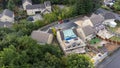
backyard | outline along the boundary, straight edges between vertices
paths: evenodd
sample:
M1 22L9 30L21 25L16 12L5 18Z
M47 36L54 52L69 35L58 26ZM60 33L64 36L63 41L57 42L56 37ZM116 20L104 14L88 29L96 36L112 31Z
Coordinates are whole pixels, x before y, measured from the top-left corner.
M96 37L94 38L89 41L91 45L92 44L96 44L100 42L101 40L98 38Z

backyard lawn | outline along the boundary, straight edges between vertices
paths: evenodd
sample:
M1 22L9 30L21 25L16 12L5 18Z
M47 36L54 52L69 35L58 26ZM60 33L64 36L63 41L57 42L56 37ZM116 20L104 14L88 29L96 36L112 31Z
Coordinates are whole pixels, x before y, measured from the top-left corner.
M95 44L100 42L101 40L98 38L96 37L90 40L90 44Z

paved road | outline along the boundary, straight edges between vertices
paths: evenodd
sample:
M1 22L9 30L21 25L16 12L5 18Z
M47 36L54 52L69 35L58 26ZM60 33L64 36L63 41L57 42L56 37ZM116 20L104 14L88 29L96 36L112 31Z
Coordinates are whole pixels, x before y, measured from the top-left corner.
M81 19L82 16L78 16L77 18L72 19L71 18L69 22L60 24L57 24L57 21L52 23L52 24L47 25L41 28L40 29L40 30L45 31L49 29L50 27L54 26L58 27L57 26L67 29L73 26L77 26L73 23L76 21L80 19Z
M96 68L120 68L120 48L119 50L115 52L112 56L106 58L103 62L99 64Z

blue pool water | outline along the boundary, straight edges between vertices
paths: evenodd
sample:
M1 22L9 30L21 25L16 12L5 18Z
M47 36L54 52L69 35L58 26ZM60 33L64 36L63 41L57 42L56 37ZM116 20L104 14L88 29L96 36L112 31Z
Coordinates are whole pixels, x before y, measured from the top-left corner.
M72 29L67 29L69 30L64 30L63 32L64 36L64 40L70 40L77 37L73 31Z

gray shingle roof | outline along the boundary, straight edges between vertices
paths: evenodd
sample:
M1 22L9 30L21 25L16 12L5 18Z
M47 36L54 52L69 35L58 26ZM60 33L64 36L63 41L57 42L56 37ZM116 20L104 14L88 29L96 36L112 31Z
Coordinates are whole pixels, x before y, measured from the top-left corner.
M45 9L45 5L43 4L36 4L34 5L28 5L27 4L26 9Z
M32 1L30 0L22 0L22 3L28 2L32 3Z
M49 39L50 34L42 31L33 31L31 35L32 38L40 43L47 43Z
M0 22L0 27L5 27L3 26L11 27L13 23L7 22Z
M15 13L8 9L5 9L2 14L3 15L10 16L8 17L13 17L14 14Z
M110 13L105 13L104 16L105 19L116 19L115 15L114 14L109 12Z
M89 24L88 26L86 26L82 28L85 35L86 36L90 35L95 33L95 29L93 29L93 26L92 28Z
M45 6L51 6L51 2L50 1L46 1L44 2Z
M90 18L90 19L94 26L98 26L98 25L102 24L103 20L104 22L104 17L103 16L99 14L100 15L92 14Z

